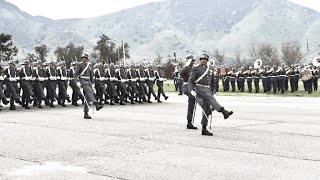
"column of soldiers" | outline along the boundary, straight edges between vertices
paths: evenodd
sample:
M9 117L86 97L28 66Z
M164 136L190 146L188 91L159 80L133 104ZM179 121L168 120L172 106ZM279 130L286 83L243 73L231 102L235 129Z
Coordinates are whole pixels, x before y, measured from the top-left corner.
M234 67L230 72L228 67L217 67L215 71L216 83L218 83L218 79L222 79L223 92L236 92L236 84L238 92L245 92L245 89L247 89L249 93L255 92L256 93L262 92L266 93L270 92L276 94L277 92L284 93L285 91L289 91L294 92L298 90L299 86L299 81L302 81L304 85L304 90L308 92L309 94L313 91L317 91L318 87L319 72L319 68L312 65L301 67L297 65L293 65L290 67L288 67L283 64L279 66L264 66L263 68L255 69L250 66L246 71L243 66L236 71ZM216 91L218 92L220 86L216 85ZM260 91L260 81L262 84L262 88ZM223 68L223 70L220 69Z
M86 94L82 92L85 86L81 84L77 84L78 80L83 83L81 79L84 75L77 75L77 66L81 66L77 63L72 61L71 66L68 70L64 61L56 63L52 61L44 63L40 61L31 63L27 60L21 63L21 67L17 68L13 60L8 62L8 67L4 68L0 67L0 101L5 105L10 104L10 110L16 110L17 103L26 109L31 109L31 106L42 108L44 104L52 108L55 108L55 102L63 107L66 107L66 102L70 103L74 106L79 106L78 102L80 99L84 106L86 99ZM161 65L158 65L156 72L150 64L147 68L140 64L128 66L122 64L118 67L114 63L108 64L96 63L92 69L93 79L93 87L95 90L95 98L99 104L107 104L114 105L118 102L121 106L129 103L133 104L138 103L152 103L152 97L160 104L162 96L166 101L168 98L163 89L163 83L166 79ZM68 85L73 90L70 97L68 93ZM155 83L158 88L157 94L154 90Z

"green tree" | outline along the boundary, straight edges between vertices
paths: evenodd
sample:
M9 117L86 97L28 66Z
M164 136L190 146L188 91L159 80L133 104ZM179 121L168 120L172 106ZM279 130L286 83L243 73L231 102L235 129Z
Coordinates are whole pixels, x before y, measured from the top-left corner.
M70 43L65 47L57 47L57 48L54 52L57 58L57 61L65 61L68 67L69 67L72 61L79 61L81 60L81 56L83 52L84 48L83 46L76 46L72 43Z
M48 51L49 53L47 46L44 44L40 45L42 46L38 46L34 48L36 53L41 61L45 62L47 60L45 59L47 56Z
M96 53L96 55L100 62L107 63L114 62L114 64L117 60L117 53L116 45L109 37L104 34L102 34L97 42L97 45L94 47L94 51L99 51L99 53Z
M13 57L17 55L18 51L17 47L15 46L13 46L12 37L12 35L8 34L1 33L0 36L0 61L8 61L12 59L13 59Z

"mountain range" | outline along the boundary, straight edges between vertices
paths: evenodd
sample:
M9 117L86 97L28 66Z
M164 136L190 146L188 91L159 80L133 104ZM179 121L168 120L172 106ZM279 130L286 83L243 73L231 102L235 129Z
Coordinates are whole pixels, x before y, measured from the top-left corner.
M233 57L236 50L240 50L243 57L247 55L248 48L253 44L266 43L271 43L279 48L282 41L300 41L306 53L306 38L309 42L310 57L315 56L320 52L320 13L316 11L298 5L286 0L170 0L152 3L93 18L54 20L39 16L32 16L22 11L18 7L3 0L0 0L0 32L12 34L14 43L19 49L19 56L23 56L28 53L34 53L33 48L45 43L49 48L50 52L49 56L53 56L53 51L59 46L66 46L70 41L76 45L83 45L90 53L102 33L114 39L119 45L122 40L129 43L131 57L136 60L144 58L153 59L159 54L165 58L172 55L172 51L176 51L178 57L184 58L187 53L199 54L203 51L213 52L213 49L217 48L224 51L226 56Z

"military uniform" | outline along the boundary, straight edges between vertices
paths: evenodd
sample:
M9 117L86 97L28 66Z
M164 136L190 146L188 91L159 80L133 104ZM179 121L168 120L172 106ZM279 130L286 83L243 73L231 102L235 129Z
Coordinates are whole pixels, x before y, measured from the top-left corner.
M49 67L47 67L46 72L46 77L48 78L47 85L47 97L50 107L54 108L55 106L53 104L56 98L59 104L60 102L59 98L56 92L57 82L56 69L53 61L52 60L49 64Z
M154 86L155 81L156 77L155 79L155 74L151 67L150 65L147 71L146 69L146 75L147 79L146 80L146 84L148 88L148 92L147 95L149 104L151 101L150 102L151 97L151 93L154 97L156 101L157 99L157 97L155 93L153 88ZM182 92L182 87L183 86L179 87L181 94ZM180 80L178 82L181 84ZM182 78L178 78L180 79Z
M80 105L76 102L80 99L81 99L83 104L84 104L84 98L80 91L79 85L78 87L77 84L74 78L74 75L76 64L74 61L71 65L73 66L71 67L70 68L68 72L68 78L70 79L69 84L69 85L72 89L72 96L71 101L72 99L72 105L77 106L78 106Z
M214 92L215 94L214 83L214 75L213 68L207 65L199 64L201 65L196 66L192 68L190 77L188 85L188 88L191 94L194 95L196 94L197 97L203 100L203 108L207 116L212 113L210 106L215 110L216 110L223 113L225 119L229 117L233 112L229 112L227 111L218 103L213 95ZM207 118L203 118L201 123L203 127L202 134L205 135L212 135L212 133L209 133L206 129L208 121L208 119ZM205 58L208 62L209 57L210 56L204 53L200 56L200 60Z
M128 91L127 90L126 84L127 82L127 78L126 73L124 67L124 65L121 65L120 68L120 70L116 72L116 77L118 81L117 82L117 86L120 93L120 105L125 105L124 103L129 95Z
M42 66L42 62L40 61L37 62L37 67L34 69L33 70L32 76L33 76L35 80L34 81L34 88L35 94L37 99L36 104L38 108L42 108L41 104L44 99L45 99L44 88L46 79L45 76L45 70L40 66Z
M313 72L313 83L314 91L317 91L318 87L319 72L318 68L316 66L317 70L316 68Z
M10 98L10 110L15 110L16 108L14 102L16 102L20 104L22 103L19 96L18 89L18 84L17 80L20 79L17 75L16 69L14 65L13 61L9 61L9 67L4 70L4 76L6 83L7 88Z
M235 92L235 89L236 75L234 67L230 73L230 80L231 88L232 92Z
M190 64L185 65L181 70L180 72L180 76L182 77L184 82L183 85L182 90L183 88L183 93L188 96L188 100L187 117L187 129L197 129L197 128L193 126L193 122L192 122L194 117L193 117L195 112L194 112L196 104L196 100L194 96L192 95L191 94L189 90L188 85L190 75L193 64L190 67L191 61ZM189 60L194 61L194 56L192 55L188 55L186 58Z
M90 63L86 61L88 61L89 56L87 53L83 53L82 56L83 62L78 64L74 73L74 76L75 82L82 87L85 98L86 103L84 105L84 118L86 119L90 119L92 118L88 115L89 109L90 108L88 106L91 101L96 107L96 111L100 110L103 106L98 103L94 96L94 91L93 93L92 85L94 82L94 76L90 66ZM79 78L79 81L80 83L81 84L77 83Z
M164 72L162 71L161 66L158 66L158 71L155 72L156 82L156 84L158 88L158 95L157 93L158 97L157 95L158 102L161 102L160 98L161 94L165 99L166 101L168 97L167 95L166 97L166 95L163 88L163 81L165 80L164 76Z
M68 80L67 73L67 69L65 67L65 62L63 61L60 62L61 68L60 66L57 70L57 74L58 80L57 80L59 91L58 97L59 97L60 102L62 106L62 107L66 107L65 103L66 99L68 102L71 102L69 95L67 94Z
M116 76L116 72L114 68L114 64L112 62L110 65L110 69L106 70L105 76L107 79L107 90L110 97L110 105L114 105L114 102L118 102L118 94L116 90L116 84L117 80L115 76Z
M130 97L131 104L135 104L134 101L134 100L138 101L137 100L139 93L138 89L137 88L137 80L136 71L134 70L134 66L130 66L132 67L127 71L127 78L129 82L128 83L128 84L130 88L130 93L131 99Z
M2 100L2 101L5 105L9 103L6 98L5 94L4 93L4 89L3 89L5 86L3 74L3 69L0 65L0 100Z
M253 74L252 67L249 67L249 69L246 74L247 84L248 88L248 92L251 93L252 91L252 86Z
M27 105L31 102L31 97L34 98L34 94L32 90L32 70L30 66L29 68L29 61L23 61L25 62L21 65L25 65L25 66L21 68L18 74L21 79L21 86L23 90L22 98L23 104L23 106L26 108L24 109L29 109L31 108Z
M138 79L138 83L139 99L140 97L139 102L141 103L142 101L147 102L146 99L145 83L146 78L146 74L142 66L140 65L139 64L139 68L136 72L136 76L140 79Z
M259 70L257 69L258 70L254 70L253 73L254 83L255 89L255 93L259 93L259 88L260 74Z

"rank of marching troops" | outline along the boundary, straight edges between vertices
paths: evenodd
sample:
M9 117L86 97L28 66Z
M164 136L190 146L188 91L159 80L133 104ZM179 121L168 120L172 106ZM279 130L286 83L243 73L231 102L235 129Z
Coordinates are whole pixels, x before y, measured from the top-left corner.
M29 109L33 106L42 109L44 105L54 108L58 104L65 108L67 103L71 103L74 106L79 106L78 101L81 100L82 104L85 104L86 99L81 89L83 85L79 86L74 76L78 63L72 61L71 66L68 70L64 61L56 63L52 61L44 63L40 61L31 63L27 60L21 63L21 67L16 68L14 61L9 61L6 68L0 68L0 101L5 105L9 104L9 110L16 110L16 105L20 105L26 109ZM133 104L138 103L152 103L153 97L156 102L161 103L161 99L167 100L168 98L163 89L163 83L166 79L161 65L157 65L156 71L151 64L146 67L140 64L127 66L122 65L96 63L92 68L92 72L94 81L93 87L95 90L95 97L99 104L107 104L114 105L118 103L123 106L127 103ZM72 94L66 93L69 85L72 90ZM158 92L153 91L156 84L158 88Z
M279 66L270 66L268 65L261 68L254 68L250 66L247 70L243 66L237 70L234 68L229 69L228 67L224 66L220 66L216 67L215 72L215 84L216 92L220 91L219 90L219 84L223 92L232 92L267 93L285 93L286 91L295 92L299 89L299 82L303 81L303 87L306 92L311 93L318 90L319 68L313 65L308 65L300 66L296 64L288 67L283 64ZM177 84L179 84L179 80L177 80ZM179 85L177 87L179 90Z

